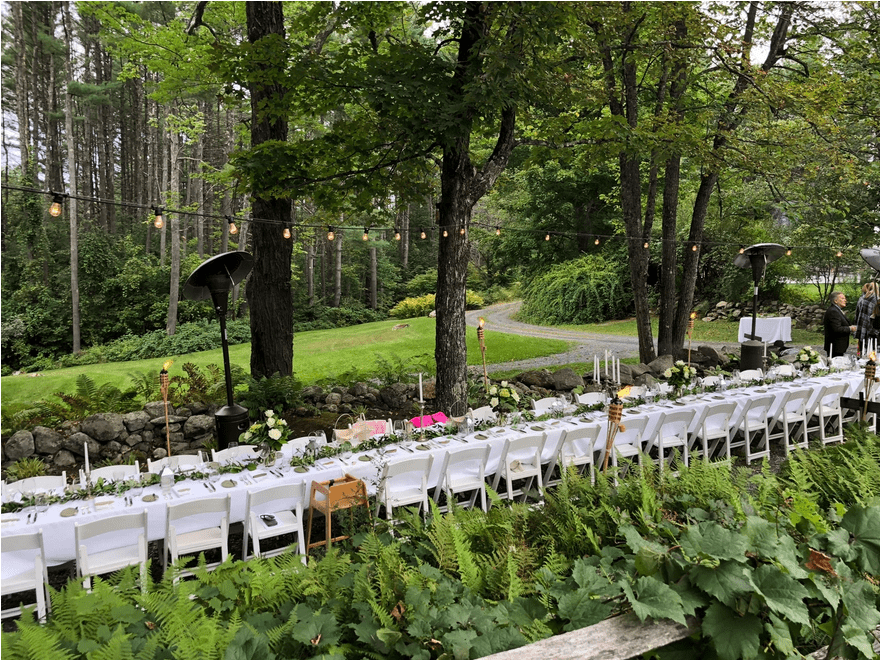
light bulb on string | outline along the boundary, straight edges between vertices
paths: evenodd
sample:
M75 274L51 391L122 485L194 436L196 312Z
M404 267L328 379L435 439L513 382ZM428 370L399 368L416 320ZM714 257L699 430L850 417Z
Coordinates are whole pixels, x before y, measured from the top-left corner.
M426 239L426 233L423 228L420 228L420 238L422 239Z
M327 231L327 240L332 242L335 238L335 233L332 226L328 226Z
M545 241L550 241L550 235L548 232L545 236Z
M600 239L597 237L594 242L595 245L600 245Z
M836 254L836 256L837 258L841 258L843 255L842 251L838 250Z
M64 199L66 195L59 193L53 193L53 201L49 208L49 214L54 217L60 216L62 212L62 206Z
M226 217L228 224L228 230L230 235L235 235L238 233L238 229L236 225L232 216L227 215Z
M739 250L739 254L744 254L745 250L745 248L741 247Z
M460 235L464 236L466 232L466 228L465 227L461 227L459 232L460 234Z
M369 238L369 228L365 227L364 228L362 238L363 241L367 241Z
M394 239L398 241L402 240L401 239L401 235L398 227L394 227Z
M645 241L643 245L644 248L647 249L649 248L649 242L647 241Z
M697 244L693 244L692 246L692 250L693 252L697 252L698 250L698 246Z
M496 236L500 236L501 234L501 230L499 226L496 226L495 228L495 232Z
M792 254L792 248L788 247L786 251L786 256L791 256Z
M283 236L286 240L291 238L291 232L289 227L285 226L284 230L283 231Z
M153 223L156 229L162 229L165 224L162 209L154 206L153 209L154 215L154 219Z
M444 238L448 237L448 231L445 229L444 228L442 235Z

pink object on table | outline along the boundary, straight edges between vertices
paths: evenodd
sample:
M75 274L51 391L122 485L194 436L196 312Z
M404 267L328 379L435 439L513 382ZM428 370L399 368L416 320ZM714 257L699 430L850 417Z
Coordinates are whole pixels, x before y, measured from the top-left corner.
M410 420L414 428L420 428L423 426L427 427L437 423L445 423L447 420L446 414L439 412L430 416L416 417Z

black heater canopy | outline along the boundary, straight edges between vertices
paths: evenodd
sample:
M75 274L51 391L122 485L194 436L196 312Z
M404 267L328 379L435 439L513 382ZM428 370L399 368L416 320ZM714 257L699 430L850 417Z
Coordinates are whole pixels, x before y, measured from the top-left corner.
M196 301L200 300L211 299L220 324L227 394L227 404L214 413L218 436L218 448L223 449L228 447L230 442L237 442L240 435L248 428L249 422L248 410L234 403L226 327L226 315L228 307L228 297L230 290L247 276L253 267L254 260L250 254L242 251L236 251L218 255L205 261L191 274L184 286L183 293L184 298Z
M754 244L746 248L734 258L734 265L743 268L751 268L754 284L752 323L751 334L745 335L750 341L743 342L741 346L741 356L740 365L743 370L762 368L763 363L761 338L756 336L756 320L759 283L765 275L766 265L782 257L786 252L786 248L782 245L771 243Z

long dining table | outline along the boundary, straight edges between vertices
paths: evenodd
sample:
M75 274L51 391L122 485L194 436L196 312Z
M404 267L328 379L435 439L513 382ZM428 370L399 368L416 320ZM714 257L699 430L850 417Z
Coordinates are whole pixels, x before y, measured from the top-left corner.
M402 461L415 455L430 453L435 457L427 482L430 489L441 482L441 468L446 453L461 447L488 446L490 450L486 468L487 476L498 470L506 440L527 433L539 434L544 438L543 462L551 462L557 456L566 431L599 425L599 443L604 443L608 412L596 411L590 413L503 426L477 431L464 436L418 437L408 447L401 444L360 452L356 449L350 456L321 459L309 468L288 466L294 448L282 449L274 466L258 465L256 469L222 474L210 483L194 478L178 480L169 493L156 484L145 488L142 495L132 502L123 496L98 496L92 501L74 500L52 504L30 524L25 510L0 516L0 543L3 537L41 530L45 541L46 563L51 566L75 560L75 524L95 519L147 510L149 541L164 539L167 504L226 495L230 497L230 523L241 522L245 517L247 492L281 484L304 485L307 499L311 483L339 479L347 474L365 481L369 492L376 493L384 463ZM651 438L664 412L675 410L692 410L696 412L721 400L737 402L741 407L752 397L768 393L774 395L774 403L768 411L768 419L774 418L789 390L811 388L813 393L808 406L812 406L828 385L846 383L846 396L856 397L865 384L863 371L842 371L825 375L772 384L755 385L685 397L681 400L646 404L624 410L624 424L637 418L646 419L642 438ZM0 576L13 575L21 568L4 558Z

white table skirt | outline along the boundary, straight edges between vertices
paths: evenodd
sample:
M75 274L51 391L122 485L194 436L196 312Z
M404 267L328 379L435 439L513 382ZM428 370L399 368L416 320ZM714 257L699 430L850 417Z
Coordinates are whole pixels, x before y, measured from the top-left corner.
M791 342L791 317L770 317L768 318L755 318L756 325L755 334L761 338L760 341L772 344L777 341ZM739 320L738 342L742 343L746 340L745 335L751 334L752 320L751 316Z
M381 473L381 460L396 462L430 451L435 457L427 485L432 488L438 485L445 452L461 448L488 445L491 449L485 474L492 474L497 470L506 438L518 437L523 433L547 433L542 459L546 462L557 456L564 431L595 425L600 426L596 447L604 447L607 425L607 413L594 413L583 418L550 420L522 424L520 430L497 428L472 434L465 439L440 438L422 443L417 440L408 451L398 446L378 457L377 450L355 454L345 462L339 457L322 461L304 474L288 470L280 479L261 467L252 472L222 475L217 481L217 492L210 492L200 480L187 480L176 483L172 497L173 503L226 495L231 495L230 523L244 520L247 490L286 484L296 485L304 482L307 498L312 482L340 478L346 473L364 480L370 493L375 493ZM156 494L155 502L138 501L134 506L126 507L123 499L110 496L96 498L98 503L107 502L87 512L82 501L54 504L45 513L41 513L36 524L26 525L26 512L5 515L0 537L42 530L45 542L47 565L57 565L75 559L75 523L147 509L149 541L164 539L167 500L163 498L160 486L146 488L143 495ZM701 410L721 399L737 401L742 406L746 400L765 391L776 395L776 401L767 415L771 419L778 411L784 393L791 389L813 386L814 394L808 405L812 406L823 385L845 382L848 386L847 396L856 396L865 385L862 371L853 371L775 385L729 390L722 394L707 394L689 401L644 406L626 410L622 422L641 417L648 421L643 438L651 438L656 431L661 412L676 410L695 410L695 421ZM19 567L4 557L1 576L13 576ZM81 512L73 517L61 517L61 511L78 507ZM222 487L220 483L232 481L233 487ZM362 461L362 455L378 460ZM427 450L418 449L419 445L429 446Z

